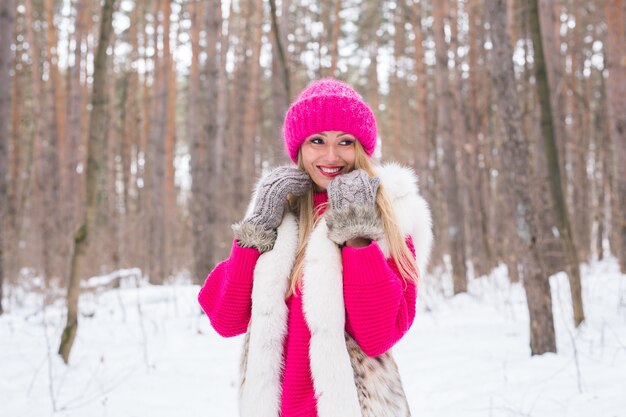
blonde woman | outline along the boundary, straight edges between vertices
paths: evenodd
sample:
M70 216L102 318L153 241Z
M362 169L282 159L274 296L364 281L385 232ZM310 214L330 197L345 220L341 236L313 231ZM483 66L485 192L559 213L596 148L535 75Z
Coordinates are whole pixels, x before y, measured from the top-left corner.
M370 108L351 87L335 79L322 79L311 84L301 92L286 114L283 129L285 148L295 165L278 167L260 180L244 220L232 227L235 235L230 256L210 273L199 294L199 302L217 332L226 338L246 333L242 361L239 410L242 417L407 417L410 413L397 368L390 350L409 329L414 319L419 274L426 266L432 242L431 217L427 204L418 193L417 180L411 170L394 164L375 167L371 161L377 138L376 120Z

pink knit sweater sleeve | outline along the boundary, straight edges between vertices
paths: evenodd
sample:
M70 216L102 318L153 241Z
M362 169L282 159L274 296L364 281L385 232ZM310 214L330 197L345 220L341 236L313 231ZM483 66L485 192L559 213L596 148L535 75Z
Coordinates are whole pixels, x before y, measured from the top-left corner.
M258 250L251 248L241 248L235 240L232 247L230 257L218 265L208 276L198 295L198 302L209 318L212 326L222 337L231 337L245 333L251 316L251 299L253 279L253 271L260 254Z
M344 296L346 312L346 330L368 356L378 356L389 350L407 332L414 320L417 291L416 285L410 281L404 282L393 259L386 259L377 243L373 241L369 246L361 248L344 247L342 251L343 262ZM409 236L406 242L413 255L415 254L412 240Z

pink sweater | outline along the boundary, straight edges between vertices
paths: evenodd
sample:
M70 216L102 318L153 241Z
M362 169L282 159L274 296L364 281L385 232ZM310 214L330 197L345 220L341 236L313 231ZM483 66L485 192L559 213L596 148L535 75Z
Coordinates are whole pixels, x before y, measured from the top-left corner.
M411 281L405 286L393 259L386 259L375 241L368 246L363 248L343 247L342 252L344 288L344 299L346 311L346 331L352 336L367 356L378 356L390 349L408 330L414 320L417 289ZM209 275L198 296L199 302L217 332L225 338L245 333L251 316L251 298L254 266L260 255L259 250L239 247L235 240L229 258L218 265ZM287 334L284 343L284 367L282 387L281 417L317 417L316 403L310 367L309 346L311 335L304 317L301 293L297 291L285 301L289 309ZM327 201L327 193L315 193L314 198L315 207ZM406 242L413 253L412 241L409 236Z

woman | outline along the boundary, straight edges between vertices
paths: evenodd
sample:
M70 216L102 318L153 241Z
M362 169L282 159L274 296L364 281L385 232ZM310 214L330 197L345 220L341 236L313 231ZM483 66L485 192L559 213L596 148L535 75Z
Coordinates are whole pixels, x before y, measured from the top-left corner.
M414 319L418 272L425 268L432 242L430 211L419 194L413 171L394 164L374 168L370 160L376 146L377 130L373 113L352 88L335 79L323 79L309 85L298 97L286 114L283 130L286 151L297 166L279 167L260 180L244 220L233 227L235 237L230 257L211 272L199 294L199 301L217 332L226 338L246 333L241 370L240 415L244 417L404 417L411 414L390 349L408 330Z

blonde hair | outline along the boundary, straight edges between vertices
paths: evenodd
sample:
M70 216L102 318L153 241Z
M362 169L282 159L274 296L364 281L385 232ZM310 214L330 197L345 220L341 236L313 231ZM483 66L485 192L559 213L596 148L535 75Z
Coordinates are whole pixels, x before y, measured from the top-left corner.
M378 189L376 200L376 210L381 219L384 233L389 245L390 254L397 266L402 278L417 283L419 273L415 259L406 244L405 238L400 232L391 202L387 195L382 183ZM327 207L328 203L319 206L316 210L312 210L313 204L313 188L300 197L289 196L288 201L290 210L294 212L299 219L299 235L295 261L290 276L290 285L286 297L290 296L300 287L304 270L304 258L309 236L321 217L320 213ZM370 176L375 176L374 167L359 141L355 141L355 162L354 169L362 169ZM298 167L304 170L300 150L298 156Z

